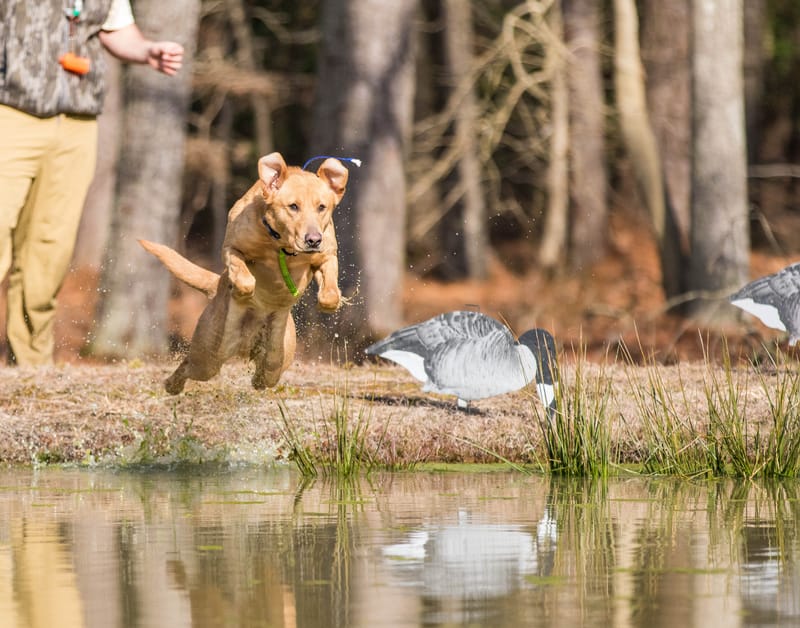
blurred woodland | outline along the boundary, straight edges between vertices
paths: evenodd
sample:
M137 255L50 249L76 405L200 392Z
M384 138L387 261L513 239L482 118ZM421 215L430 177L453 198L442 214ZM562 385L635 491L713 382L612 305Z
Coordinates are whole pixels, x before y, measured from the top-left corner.
M549 326L566 335L567 306L579 309L572 336L591 318L635 319L637 306L626 293L607 303L597 296L592 280L622 293L633 279L653 282L655 309L676 319L704 325L734 325L736 315L723 298L752 277L754 252L785 261L800 250L800 4L794 0L603 0L172 0L133 0L137 21L152 38L177 39L186 45L191 58L178 82L137 67L115 67L101 128L101 162L83 222L73 268L97 268L100 283L91 329L91 353L102 358L164 354L170 348L170 305L180 293L167 272L136 245L137 237L168 243L205 266L217 269L228 208L255 181L257 157L276 150L297 166L316 155L357 157L345 198L334 217L340 244L341 286L353 302L333 317L316 314L310 293L298 310L303 338L346 338L353 348L440 307L478 307L519 327Z

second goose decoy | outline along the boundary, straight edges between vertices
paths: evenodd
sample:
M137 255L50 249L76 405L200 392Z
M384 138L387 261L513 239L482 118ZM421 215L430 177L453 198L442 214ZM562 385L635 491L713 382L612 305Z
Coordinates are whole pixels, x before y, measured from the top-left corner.
M795 263L773 274L755 280L747 284L729 298L731 303L759 319L768 327L789 333L789 346L794 346L800 339L800 263Z
M442 314L420 323L397 330L386 338L368 347L366 353L393 361L407 369L415 378L423 383L423 390L456 396L460 408L468 408L468 402L518 390L535 380L538 394L552 418L556 404L554 374L556 366L556 350L554 338L547 330L537 328L527 331L516 340L508 328L496 320L481 313L472 311L455 311Z

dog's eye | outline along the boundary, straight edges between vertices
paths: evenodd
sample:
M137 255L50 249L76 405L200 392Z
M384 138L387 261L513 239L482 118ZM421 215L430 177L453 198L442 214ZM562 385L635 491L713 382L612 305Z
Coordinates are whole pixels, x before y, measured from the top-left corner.
M288 206L291 211L295 212L299 211L299 207L298 204L294 203L292 203L288 205Z
M326 210L326 206L324 204L320 204L318 207L318 212L321 213L325 211Z

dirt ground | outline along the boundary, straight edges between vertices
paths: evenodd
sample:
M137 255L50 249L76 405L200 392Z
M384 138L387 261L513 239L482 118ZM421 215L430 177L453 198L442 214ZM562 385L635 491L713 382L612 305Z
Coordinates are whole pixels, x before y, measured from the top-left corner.
M343 403L354 421L365 420L376 457L389 465L414 462L493 460L499 455L514 461L530 461L542 437L536 419L538 405L528 390L476 403L471 413L457 412L453 400L424 394L404 370L383 363L340 367L300 357L277 389L258 393L249 386L249 366L242 364L227 365L218 378L206 383L189 382L184 394L171 398L160 384L176 365L178 358L149 363L137 361L103 364L81 358L81 349L91 328L96 297L97 273L84 267L71 272L59 296L56 366L48 369L0 368L0 463L131 461L167 459L267 461L288 454L282 412L303 437L323 448L331 435L327 417ZM509 270L531 254L508 246L503 252L505 265L494 259L488 281L444 284L409 274L404 296L406 322L415 322L445 311L478 305L483 312L506 320L517 332L536 326L550 328L560 344L566 383L574 383L576 366L592 380L606 382L611 388L610 428L625 459L634 462L641 457L642 410L629 391L645 385L654 371L677 396L697 402L686 414L706 415L704 388L709 369L704 353L716 361L726 341L733 356L762 354L781 336L748 318L728 330L705 330L667 311L660 287L656 251L644 227L619 216L613 220L613 248L605 260L586 272L551 278L531 267L522 273ZM170 306L174 333L188 338L203 306L203 298L178 289ZM768 404L756 372L749 368L748 408L757 421L765 420ZM794 259L753 253L752 277L777 271ZM634 368L620 360L616 352L623 342L644 365ZM586 346L586 359L576 357L577 347Z

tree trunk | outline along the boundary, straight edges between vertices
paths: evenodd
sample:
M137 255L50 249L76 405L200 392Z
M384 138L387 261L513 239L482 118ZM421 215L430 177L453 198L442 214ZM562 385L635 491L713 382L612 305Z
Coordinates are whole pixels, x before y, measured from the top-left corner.
M691 304L692 317L707 323L722 322L735 318L736 313L724 297L748 280L749 251L743 75L742 70L743 31L742 18L742 0L717 0L713 2L693 2L693 61L692 212L691 235L690 288L704 295Z
M215 138L224 152L224 165L213 175L211 183L210 208L212 212L210 247L214 260L211 268L216 272L222 272L223 266L221 252L223 247L227 224L228 213L232 205L229 201L229 192L232 180L230 163L231 159L233 120L234 115L232 102L226 101L221 108L215 130Z
M764 75L764 32L766 16L766 0L744 0L744 46L743 59L745 111L748 153L748 163L755 163L757 159L757 149L760 138L758 134L761 118L761 103L763 95Z
M261 69L254 48L252 27L248 18L246 6L243 0L224 0L233 31L236 48L236 58L240 68L257 71ZM257 154L263 156L273 151L272 124L272 114L269 101L256 93L249 97L254 117L255 143Z
M413 28L417 2L410 1L386 3L382 0L329 0L323 4L323 45L314 115L313 154L355 157L363 161L361 168L351 167L347 192L334 217L339 245L340 283L344 294L353 300L334 317L318 317L309 310L305 315L306 338L332 335L334 331L350 342L349 349L355 353L363 343L391 331L402 324L402 290L405 259L406 188L404 163L411 131L414 82L414 43Z
M117 165L120 143L121 93L120 78L121 70L119 61L107 53L106 58L107 67L105 78L107 88L102 115L98 117L98 146L97 165L94 178L87 194L72 261L73 267L89 266L99 269L103 260L108 239L117 178Z
M665 198L667 217L673 217L677 227L683 258L688 255L690 215L691 78L690 43L691 21L689 0L645 0L641 5L641 53L646 77L647 103L653 130L659 150L666 194ZM680 283L684 289L687 283L684 277ZM684 270L687 263L685 259L682 263Z
M165 353L168 347L167 306L171 282L170 275L157 260L144 252L136 241L141 238L174 245L179 222L184 156L185 125L191 82L191 57L195 44L200 5L199 0L184 0L168 3L152 0L141 0L136 3L137 21L142 31L151 39L180 41L186 49L184 65L177 77L167 77L146 66L126 66L123 93L123 144L120 152L118 194L101 282L101 295L95 333L90 349L93 354L106 357L133 357Z
M477 122L475 97L471 82L471 66L473 58L471 5L463 0L443 0L444 45L446 72L452 83L450 91L455 90L463 96L455 114L451 141L455 144L458 154L455 172L449 178L449 190L444 201L445 206L452 207L441 224L441 243L447 254L445 260L445 273L451 277L483 279L487 273L487 256L489 252L488 229L476 135Z
M599 51L600 43L599 24L601 7L593 0L562 0L565 42L571 54L568 75L570 116L571 212L571 266L581 269L601 259L606 252L608 215L606 191L607 181L604 135L605 121L605 108Z
M650 122L645 96L644 75L639 52L638 17L634 0L614 0L615 46L615 91L623 139L638 185L641 197L648 211L659 248L662 274L662 285L667 298L683 293L683 261L677 224L667 201L667 195L657 143Z
M547 70L551 77L550 88L550 117L552 128L549 146L549 155L547 179L547 207L541 243L538 256L539 264L548 271L554 271L561 261L567 244L569 217L568 167L569 161L569 99L565 74L566 66L563 54L559 47L551 45L547 51ZM556 2L551 8L549 14L550 28L560 40L563 36L563 27L560 6Z

